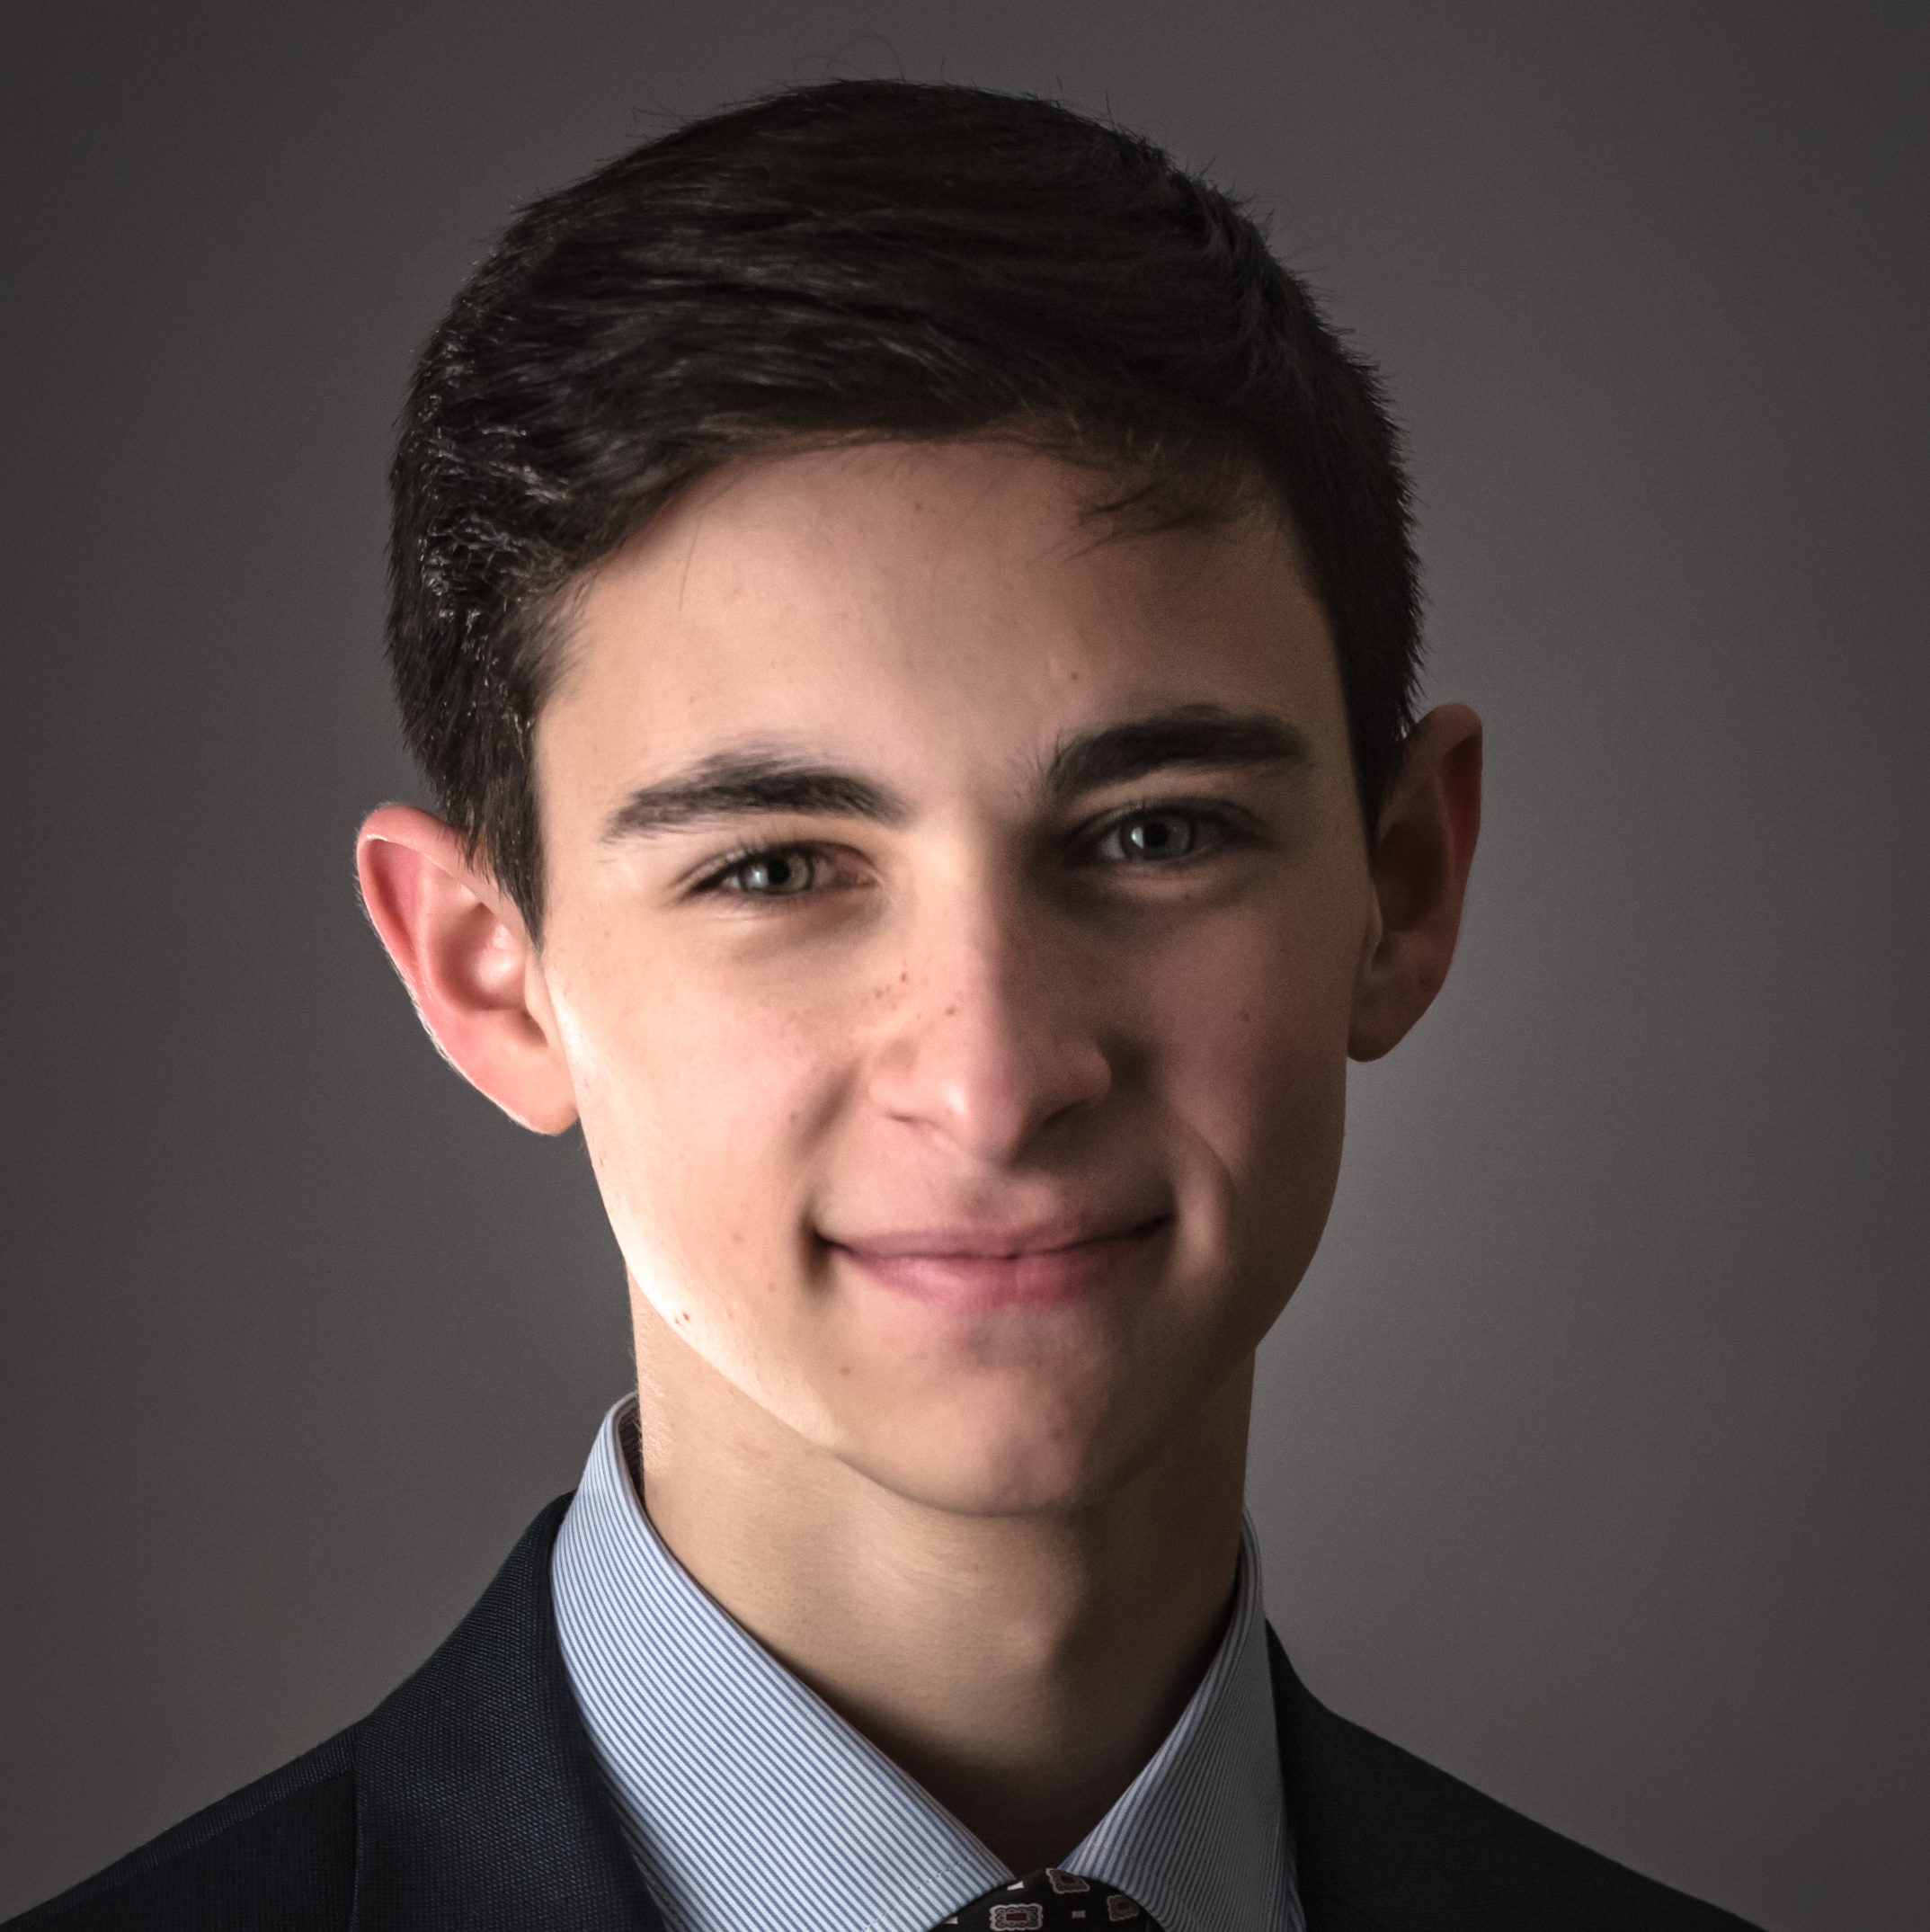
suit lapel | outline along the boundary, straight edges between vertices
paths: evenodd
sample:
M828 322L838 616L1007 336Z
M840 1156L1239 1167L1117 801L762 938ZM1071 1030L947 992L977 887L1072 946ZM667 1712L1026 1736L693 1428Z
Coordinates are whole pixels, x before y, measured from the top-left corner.
M576 1709L557 1643L550 1587L550 1552L569 1498L560 1498L540 1514L468 1616L428 1662L355 1731L357 1805L356 1892L352 1932L663 1932L661 1923L619 1830Z

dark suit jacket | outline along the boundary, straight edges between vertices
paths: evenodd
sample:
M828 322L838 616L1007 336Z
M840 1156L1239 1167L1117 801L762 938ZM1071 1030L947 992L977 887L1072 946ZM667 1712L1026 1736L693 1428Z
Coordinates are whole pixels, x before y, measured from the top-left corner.
M550 1554L567 1497L538 1518L475 1608L431 1660L367 1718L292 1763L193 1817L77 1887L11 1923L66 1932L663 1932L624 1840L576 1711L557 1643L550 1588ZM1269 1634L1285 1778L1310 1932L1748 1932L1741 1920L1647 1880L1543 1829L1327 1711L1303 1689Z

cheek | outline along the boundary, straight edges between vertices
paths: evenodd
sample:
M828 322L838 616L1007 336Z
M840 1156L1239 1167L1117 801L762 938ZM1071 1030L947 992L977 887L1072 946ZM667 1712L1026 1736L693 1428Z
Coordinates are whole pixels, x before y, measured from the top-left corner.
M1297 926L1277 928L1262 939L1205 948L1189 962L1181 999L1168 1002L1163 1088L1200 1162L1199 1185L1219 1196L1214 1211L1236 1259L1258 1265L1267 1276L1290 1269L1289 1290L1311 1258L1325 1223L1337 1180L1345 1126L1347 1046L1353 975L1345 939Z
M829 1044L850 1031L848 1017L798 1008L794 988L759 993L738 979L683 960L652 973L618 962L611 949L585 954L563 974L554 998L575 1087L584 1137L614 1231L632 1273L669 1319L734 1296L761 1303L758 1283L772 1283L790 1265L806 1197L812 1150L840 1104L847 1079Z

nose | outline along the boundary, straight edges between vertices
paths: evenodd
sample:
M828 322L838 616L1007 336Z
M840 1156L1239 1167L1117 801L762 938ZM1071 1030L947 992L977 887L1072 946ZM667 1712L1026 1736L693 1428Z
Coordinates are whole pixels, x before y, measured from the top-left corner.
M899 995L869 1062L868 1096L872 1104L893 1119L943 1138L978 1162L1009 1166L1044 1137L1105 1099L1114 1085L1114 1067L1097 1021L1098 989L1055 932L1050 914L987 895L976 906L949 905L916 921L899 974Z

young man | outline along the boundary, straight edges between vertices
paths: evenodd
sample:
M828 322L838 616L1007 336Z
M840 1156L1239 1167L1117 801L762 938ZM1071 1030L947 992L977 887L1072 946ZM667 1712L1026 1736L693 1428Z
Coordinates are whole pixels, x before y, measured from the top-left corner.
M444 815L387 806L361 832L365 904L437 1046L496 1105L541 1133L580 1125L629 1272L639 1393L606 1421L579 1491L543 1513L462 1629L370 1718L22 1921L68 1927L650 1928L725 1932L1154 1925L1162 1932L1708 1928L1738 1923L1565 1842L1321 1710L1267 1632L1241 1498L1254 1351L1313 1255L1340 1159L1347 1061L1387 1053L1425 1011L1449 966L1479 820L1480 725L1456 705L1413 718L1417 602L1401 474L1377 392L1235 207L1141 142L1047 104L958 89L858 83L798 92L682 129L530 209L463 291L420 362L395 472L393 662L404 715Z

